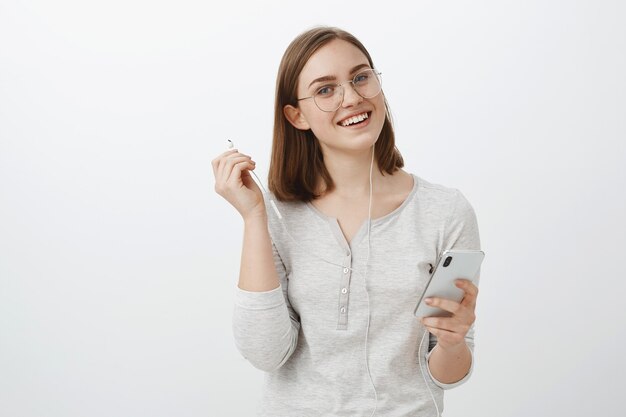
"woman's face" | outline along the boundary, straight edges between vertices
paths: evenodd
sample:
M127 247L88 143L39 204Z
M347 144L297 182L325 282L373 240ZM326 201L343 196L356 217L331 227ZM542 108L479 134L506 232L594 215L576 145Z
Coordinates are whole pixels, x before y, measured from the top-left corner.
M385 119L385 105L382 91L372 98L364 98L357 94L350 82L356 74L370 67L366 56L354 45L346 41L335 39L314 53L304 67L298 80L297 93L298 98L313 96L320 87L329 84L343 84L344 92L343 102L337 110L330 112L321 111L312 99L301 100L298 107L285 106L285 114L295 127L304 130L311 129L320 142L325 153L329 151L346 151L367 150L375 143L379 136ZM365 119L357 123L348 123L358 121L352 117L367 115Z

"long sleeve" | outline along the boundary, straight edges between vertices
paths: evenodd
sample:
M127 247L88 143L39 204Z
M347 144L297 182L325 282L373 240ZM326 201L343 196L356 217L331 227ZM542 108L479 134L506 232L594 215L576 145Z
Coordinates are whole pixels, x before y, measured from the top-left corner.
M268 372L278 369L287 361L296 348L300 326L299 318L291 306L287 297L288 279L287 272L275 246L272 245L275 266L280 280L280 286L270 291L252 292L236 288L233 321L233 331L236 346L240 352L252 365L261 370Z
M434 263L443 250L454 248L474 249L479 245L473 210L459 192L414 176L414 187L401 206L385 216L371 220L371 229L364 227L347 243L337 219L327 216L309 202L278 202L281 218L268 209L268 224L278 281L269 292L247 292L237 288L233 326L237 348L254 366L267 372L257 413L258 417L330 416L369 416L375 408L377 415L395 417L432 415L433 407L429 390L441 411L443 407L444 388L454 386L438 384L428 376L427 352L429 340L420 321L414 315L415 306L429 279L428 264Z
M444 234L444 245L443 250L457 249L462 250L480 250L480 240L477 219L474 211L472 207L465 197L457 190L452 212L447 222ZM453 388L467 381L471 375L474 365L474 325L472 325L465 337L466 342L470 350L472 360L470 368L465 377L455 383L447 384L441 382L435 379L430 372L430 368L427 369L434 383L443 389L448 389ZM426 357L427 362L430 356L430 352L437 342L436 336L429 334L429 351ZM480 270L475 282L478 285Z

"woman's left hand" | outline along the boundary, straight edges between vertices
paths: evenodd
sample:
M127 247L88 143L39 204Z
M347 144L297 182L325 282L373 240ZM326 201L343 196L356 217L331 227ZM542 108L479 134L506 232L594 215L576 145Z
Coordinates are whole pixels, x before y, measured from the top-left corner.
M460 303L442 298L434 297L426 299L425 302L430 306L440 308L453 314L449 317L426 317L422 318L422 322L430 333L434 334L437 338L437 344L441 349L448 350L453 350L465 346L465 337L468 331L475 320L475 309L478 289L470 280L460 279L454 284L465 292L464 297Z

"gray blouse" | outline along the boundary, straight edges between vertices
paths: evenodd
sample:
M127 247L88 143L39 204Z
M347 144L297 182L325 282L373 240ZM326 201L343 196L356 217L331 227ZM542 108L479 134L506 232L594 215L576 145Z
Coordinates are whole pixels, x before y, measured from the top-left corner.
M397 417L434 415L434 406L418 363L419 344L426 329L412 313L428 279L430 269L445 249L481 249L475 212L460 191L430 183L414 175L414 186L407 198L395 211L371 221L369 259L368 263L368 230L366 221L348 245L336 219L326 216L309 203L293 202L276 202L284 219L280 219L267 203L270 235L273 243L275 265L280 279L280 287L266 292L251 292L236 288L233 328L236 345L243 356L257 368L266 372L264 388L257 415L270 417L323 416L370 416L376 406L376 416ZM421 349L424 374L439 407L443 412L443 390L459 385L467 380L472 371L455 384L444 384L433 378L427 365L429 352L436 343L436 337L428 335ZM473 326L465 339L473 353Z

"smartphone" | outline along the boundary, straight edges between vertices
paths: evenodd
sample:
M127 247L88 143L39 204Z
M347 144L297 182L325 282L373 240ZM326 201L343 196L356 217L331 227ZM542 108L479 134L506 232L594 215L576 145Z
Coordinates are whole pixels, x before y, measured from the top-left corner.
M441 256L430 278L422 295L418 301L414 314L418 317L427 317L431 316L444 317L449 316L452 314L444 310L430 306L423 302L424 298L435 297L449 299L457 302L461 301L464 295L464 291L457 287L454 282L458 279L467 279L474 283L478 276L479 269L485 255L483 251L477 250L446 250Z

